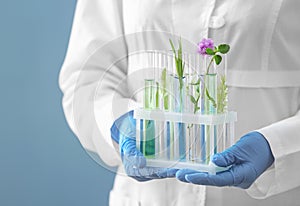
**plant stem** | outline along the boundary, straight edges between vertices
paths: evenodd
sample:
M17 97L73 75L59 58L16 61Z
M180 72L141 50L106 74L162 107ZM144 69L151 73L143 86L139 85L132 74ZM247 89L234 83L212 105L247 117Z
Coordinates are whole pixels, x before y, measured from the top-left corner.
M206 74L209 74L209 70L214 58L215 57L212 57L209 64L207 68Z

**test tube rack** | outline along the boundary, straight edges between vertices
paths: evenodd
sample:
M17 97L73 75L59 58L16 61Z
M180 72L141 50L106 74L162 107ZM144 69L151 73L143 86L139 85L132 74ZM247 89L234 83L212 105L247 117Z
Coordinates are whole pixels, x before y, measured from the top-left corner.
M134 110L137 130L136 138L137 148L143 152L147 159L147 166L170 168L187 168L209 173L213 174L229 169L227 168L218 167L211 162L212 155L223 150L233 144L234 140L234 122L237 121L237 112L229 112L221 114L216 114L212 115L187 113L167 112L160 110L149 110L141 108ZM145 149L145 141L153 141L154 154L146 154ZM144 130L142 125L145 125L145 121L151 121L153 126L150 128ZM153 139L144 140L147 133L155 134ZM190 128L186 125L194 125ZM183 125L180 129L179 125ZM193 130L191 134L190 129Z

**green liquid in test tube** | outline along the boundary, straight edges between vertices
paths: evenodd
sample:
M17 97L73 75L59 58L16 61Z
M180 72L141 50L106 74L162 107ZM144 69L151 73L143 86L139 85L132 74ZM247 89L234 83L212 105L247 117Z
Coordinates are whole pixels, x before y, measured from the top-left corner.
M216 106L212 100L214 100L216 104L217 98L217 74L207 74L205 77L206 93L207 91L210 97L209 99L207 94L205 94L205 113L208 114L216 114L217 110L216 111Z
M142 151L145 157L149 158L154 157L155 153L155 128L154 121L152 120L144 120L143 123L143 140L141 145ZM144 109L151 110L156 108L156 93L157 87L154 79L147 79L145 80L144 99Z

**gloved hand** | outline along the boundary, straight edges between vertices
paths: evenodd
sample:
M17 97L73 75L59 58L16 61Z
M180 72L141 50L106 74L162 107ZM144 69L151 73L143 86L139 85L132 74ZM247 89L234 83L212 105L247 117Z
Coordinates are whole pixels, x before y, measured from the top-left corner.
M221 172L214 175L203 173L188 169L179 170L176 174L177 179L181 180L181 181L190 183L203 185L222 186L234 186L239 187L245 189L249 188L254 181L269 167L271 166L274 160L270 147L267 141L261 133L257 132L251 132L242 137L237 143L223 152L214 155L212 161L214 163L218 166L224 167L233 166L227 171Z
M146 159L140 151L136 147L136 122L133 118L133 111L130 111L122 116L116 120L111 128L111 135L112 139L119 143L119 149L124 168L128 176L129 176L139 181L144 181L161 178L175 177L175 173L179 170L175 169L147 167L146 166Z

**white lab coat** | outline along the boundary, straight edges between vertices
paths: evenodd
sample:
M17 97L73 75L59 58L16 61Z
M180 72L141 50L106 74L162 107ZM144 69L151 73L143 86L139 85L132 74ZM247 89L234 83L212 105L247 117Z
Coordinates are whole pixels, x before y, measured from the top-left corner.
M78 0L68 51L60 75L59 83L64 94L63 106L67 121L85 149L100 158L109 166L122 165L118 153L111 139L109 130L114 120L140 103L141 99L137 91L141 77L138 71L140 66L148 60L131 57L118 62L119 54L133 51L138 47L151 49L152 45L159 44L169 48L169 43L162 38L151 39L151 35L142 35L127 42L128 38L123 38L122 35L145 31L159 31L175 34L194 43L198 42L204 37L211 37L218 43L227 43L232 46L228 60L229 110L238 111L238 121L236 127L236 141L242 135L252 130L258 130L265 135L271 147L275 160L274 164L254 182L249 189L206 187L182 183L174 179L156 180L140 183L122 174L122 167L119 167L119 172L116 176L114 187L110 194L110 205L215 205L300 205L300 199L300 112L300 39L299 12L300 0L209 0L142 0ZM117 39L117 45L110 42ZM131 77L124 80L127 75ZM109 66L109 72L105 72Z

